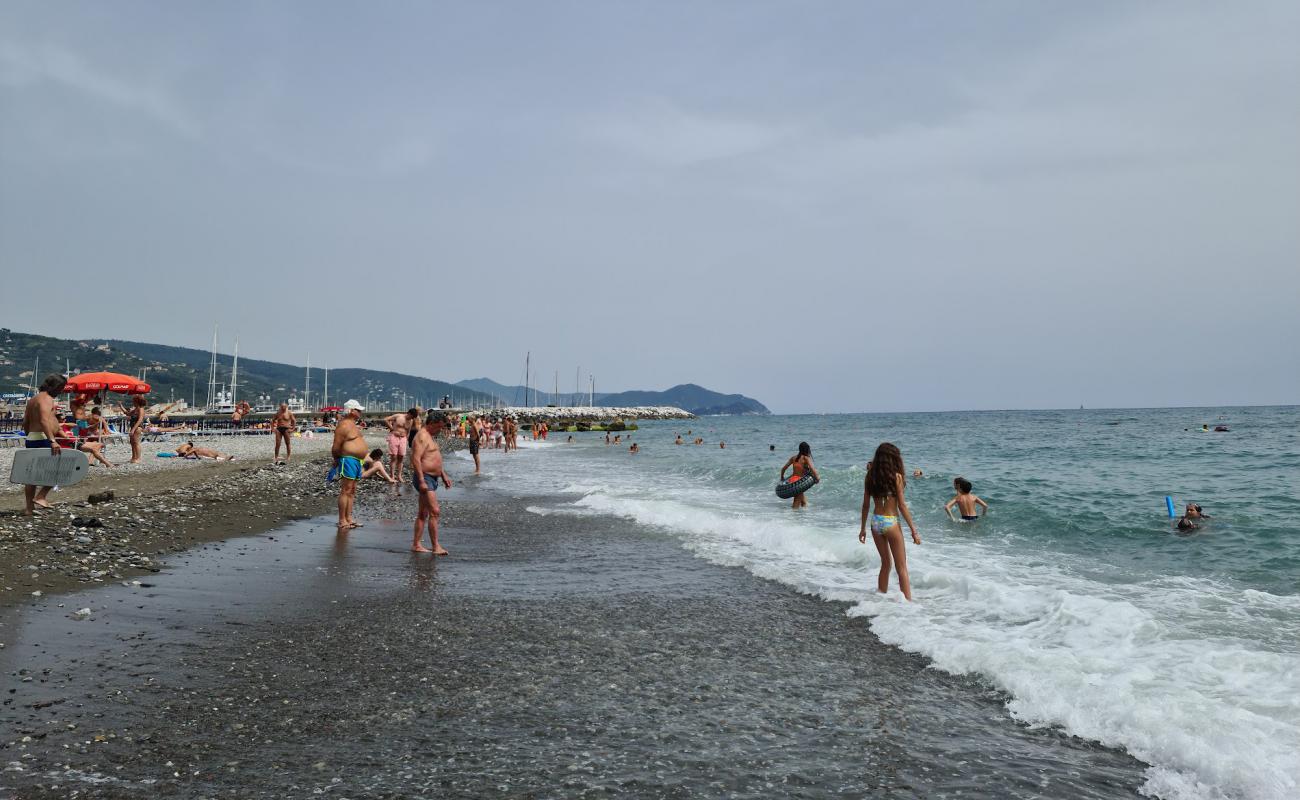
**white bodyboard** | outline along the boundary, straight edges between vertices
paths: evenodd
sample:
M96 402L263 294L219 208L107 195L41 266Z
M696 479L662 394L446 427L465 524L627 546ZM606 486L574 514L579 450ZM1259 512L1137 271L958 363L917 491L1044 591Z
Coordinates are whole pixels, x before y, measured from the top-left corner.
M10 478L10 483L43 486L56 486L65 487L77 484L85 478L89 470L89 463L85 453L64 447L56 456L49 448L29 448L16 451L14 456Z

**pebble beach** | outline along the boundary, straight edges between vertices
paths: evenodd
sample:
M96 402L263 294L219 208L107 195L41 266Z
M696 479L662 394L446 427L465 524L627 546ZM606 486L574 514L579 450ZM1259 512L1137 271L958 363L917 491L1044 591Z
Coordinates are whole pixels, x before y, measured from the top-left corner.
M324 483L332 438L328 436L294 439L294 459L287 465L271 464L273 443L269 436L201 437L193 441L235 456L233 462L158 457L155 452L181 444L146 443L141 464L125 464L130 456L129 444L110 445L105 456L119 465L113 468L93 466L88 477L76 486L50 493L54 509L31 518L22 515L22 486L6 483L0 489L0 607L84 586L137 578L156 571L165 557L214 540L264 531L294 518L328 512L337 491ZM0 471L7 475L16 448L0 449ZM112 492L111 499L91 503L92 496Z

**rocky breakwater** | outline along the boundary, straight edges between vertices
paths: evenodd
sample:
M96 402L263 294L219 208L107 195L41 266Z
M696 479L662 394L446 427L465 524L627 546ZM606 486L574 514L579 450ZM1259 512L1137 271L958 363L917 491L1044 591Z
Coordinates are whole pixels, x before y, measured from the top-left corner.
M545 407L509 407L480 412L490 417L511 416L523 422L575 422L598 423L618 421L692 419L696 416L680 408L665 406L598 407L592 406L562 407L549 406Z

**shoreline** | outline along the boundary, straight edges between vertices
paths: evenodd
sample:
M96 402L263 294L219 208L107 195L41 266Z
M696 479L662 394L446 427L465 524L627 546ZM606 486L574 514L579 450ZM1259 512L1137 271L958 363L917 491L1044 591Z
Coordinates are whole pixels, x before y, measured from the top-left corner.
M0 776L0 787L29 798L186 796L283 797L332 791L351 797L459 797L611 794L635 797L847 796L1086 797L1136 796L1144 765L1125 754L1049 729L1032 729L1007 715L1004 696L978 681L927 668L928 660L886 645L842 608L745 572L696 559L670 534L600 518L529 514L554 497L517 496L487 477L461 480L448 498L442 539L452 556L438 559L407 553L412 495L367 497L366 528L337 535L328 517L290 523L270 536L243 539L182 558L148 587L113 585L76 595L70 603L41 602L13 616L11 646L0 653L14 691L0 711L0 725L13 731L0 745L15 768Z

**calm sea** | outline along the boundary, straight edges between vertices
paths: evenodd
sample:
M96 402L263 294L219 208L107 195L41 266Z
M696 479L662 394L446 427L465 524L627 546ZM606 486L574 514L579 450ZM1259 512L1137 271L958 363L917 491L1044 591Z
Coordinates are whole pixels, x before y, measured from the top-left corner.
M928 657L936 669L979 677L1008 694L1007 713L1028 724L1052 726L1127 751L1151 765L1144 791L1166 798L1295 798L1300 794L1300 407L1251 408L1043 411L706 418L684 423L645 423L634 435L643 452L605 446L602 434L553 435L549 446L522 451L508 472L520 491L554 493L560 506L537 512L605 515L667 530L695 557L739 568L829 601L845 602L884 642ZM865 464L880 441L893 441L924 478L909 480L908 498L925 542L908 547L916 604L874 592L877 553L856 540ZM796 513L772 494L778 471L800 441L808 441L824 481L809 493L810 509ZM955 475L965 475L992 507L989 516L974 524L951 524L942 511ZM1164 497L1200 503L1214 518L1193 535L1176 535L1166 514ZM672 444L676 433L705 437L705 446ZM1229 433L1201 432L1204 424L1229 426Z

